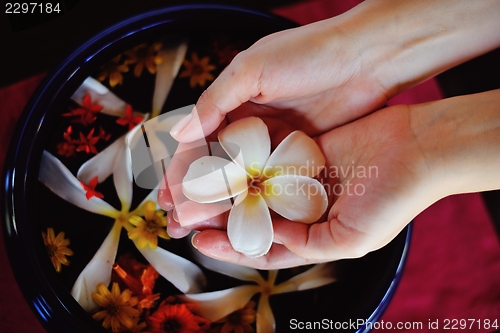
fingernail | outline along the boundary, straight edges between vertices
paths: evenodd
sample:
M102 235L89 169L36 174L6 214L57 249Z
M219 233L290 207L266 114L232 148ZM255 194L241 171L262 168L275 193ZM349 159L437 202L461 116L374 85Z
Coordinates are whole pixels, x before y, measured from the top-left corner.
M175 136L176 136L181 133L184 128L187 127L187 126L191 120L193 118L192 113L190 113L179 120L179 122L173 126L170 132L170 135L175 138Z
M179 223L179 219L178 216L177 211L178 210L174 209L172 215L172 217L174 220L175 221L178 223Z
M197 235L201 232L199 231L195 231L191 239L191 243L194 248L197 249L198 249L197 244L196 246L197 241L196 239Z

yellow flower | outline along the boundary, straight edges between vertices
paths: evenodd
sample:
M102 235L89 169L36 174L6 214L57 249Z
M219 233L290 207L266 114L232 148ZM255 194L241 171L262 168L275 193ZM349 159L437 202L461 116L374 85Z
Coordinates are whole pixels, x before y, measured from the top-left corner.
M137 305L138 301L137 297L131 297L132 293L128 288L121 293L118 283L113 282L111 292L104 284L100 283L97 286L97 292L92 292L92 298L96 304L103 309L99 311L92 316L95 320L102 320L103 318L102 326L108 329L111 327L112 332L120 332L124 329L131 330L134 326L134 319L140 315L140 311L134 307Z
M159 50L163 47L161 43L155 43L150 46L146 44L141 44L130 50L124 53L130 58L126 62L127 65L135 64L134 73L135 77L140 77L145 66L151 74L155 74L157 71L157 66L163 62L162 56L158 55Z
M171 239L166 231L166 218L162 210L156 210L155 202L149 201L143 205L144 217L145 219L136 215L130 217L128 221L136 227L128 232L128 235L130 239L137 241L137 245L140 249L144 249L148 245L153 250L157 248L158 241L158 237L161 237L165 239Z
M190 77L190 85L193 89L197 84L201 87L205 86L207 80L212 81L214 80L214 76L209 72L216 68L215 66L209 63L209 57L205 57L200 60L194 51L191 55L191 61L186 59L183 63L185 70L181 73L179 77L182 78Z
M249 301L244 308L236 311L217 321L217 323L224 323L220 331L222 333L228 333L232 332L237 333L253 333L255 329L250 325L255 322L256 318L256 312L254 308L256 304L254 301Z
M123 77L122 73L128 72L129 69L126 63L120 63L121 55L118 55L109 62L101 67L101 71L97 79L102 82L109 76L109 83L111 87L115 87L118 84L123 84Z
M70 240L64 238L65 234L64 232L60 232L56 237L53 228L47 228L47 233L42 232L43 241L51 261L57 272L61 272L61 264L68 266L70 262L66 257L73 255L73 251L67 247L70 243Z

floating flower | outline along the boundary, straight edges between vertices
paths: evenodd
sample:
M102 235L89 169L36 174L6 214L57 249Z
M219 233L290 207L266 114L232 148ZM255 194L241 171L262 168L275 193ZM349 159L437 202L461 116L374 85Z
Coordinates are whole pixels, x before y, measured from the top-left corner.
M131 209L133 190L133 181L130 152L126 144L128 136L139 130L141 126L136 126L134 130L118 139L101 152L83 164L77 174L84 183L96 177L102 181L112 174L115 186L121 205L121 210L116 209L100 198L94 197L88 200L85 191L76 177L57 158L45 151L42 156L39 176L39 180L57 195L69 202L87 211L110 217L114 222L111 230L94 256L80 274L72 288L72 295L85 310L90 311L96 306L89 292L99 283L109 284L111 279L112 266L115 261L119 242L121 229L131 230L134 226L128 222L130 217L136 215L143 216L145 202L156 200L158 188L153 189L135 209ZM183 292L197 292L204 283L204 275L196 265L185 259L159 247L154 250L147 247L139 250L148 262L168 281Z
M90 132L85 136L81 131L79 135L78 145L76 148L77 153L78 152L84 151L88 154L91 153L96 154L98 153L97 149L95 146L99 141L102 137L99 135L94 137L94 133L95 129L94 128L90 130Z
M56 237L53 228L47 228L47 233L43 232L42 233L43 240L48 254L53 265L57 272L61 272L61 264L68 266L70 262L65 256L73 256L73 251L67 247L70 243L70 240L65 238L65 233L60 231Z
M239 286L228 289L211 292L178 296L183 300L194 302L197 306L197 314L214 322L220 321L236 311L241 311L251 315L252 311L248 311L248 303L255 295L260 293L256 313L256 321L257 333L275 332L275 321L269 300L270 296L284 293L300 291L322 287L335 281L334 272L334 263L326 263L314 265L305 271L279 284L275 284L278 273L277 269L268 271L267 280L255 269L219 261L205 256L197 251L192 251L194 255L202 265L211 270L240 280L254 283Z
M146 44L141 44L124 53L130 58L126 60L126 64L130 65L135 64L134 72L134 76L140 77L144 68L145 67L151 74L155 74L157 71L157 66L163 62L162 57L158 53L162 47L162 43L154 43L149 46Z
M140 322L141 318L142 317L135 317L133 320L133 324L131 328L130 329L124 328L119 332L122 333L150 333L148 332L143 330L147 327L147 323L143 321L144 322Z
M232 332L237 333L251 333L255 332L255 331L252 325L256 320L256 314L255 307L256 303L253 301L249 301L243 308L235 311L221 319L215 323L224 323L220 330L220 333L228 333Z
M56 146L58 154L65 157L70 157L74 155L75 153L76 147L74 144L67 142L61 142Z
M163 302L161 306L148 318L150 324L149 328L152 333L199 333L206 332L209 325L209 321L192 313L186 304L181 303L175 304L171 304L167 302Z
M123 84L123 77L122 73L125 73L129 71L128 65L121 62L121 55L118 55L112 59L112 60L101 67L100 72L97 79L102 82L109 76L109 86L114 87L118 84Z
M133 292L133 295L137 296L139 300L138 307L140 310L144 309L148 309L154 306L155 302L159 299L160 295L159 293L153 295L153 290L156 280L159 276L158 272L150 265L145 265L138 262L132 258L122 256L113 266L113 270L124 284Z
M227 228L228 237L234 249L248 256L257 257L266 254L272 245L274 236L271 216L268 207L289 220L306 223L312 223L319 219L326 209L328 202L326 191L318 180L311 178L317 175L324 166L325 160L321 151L313 139L300 131L293 132L284 139L270 155L270 139L267 127L258 117L248 117L230 124L219 133L218 138L222 147L233 161L214 156L204 156L192 163L182 183L183 191L187 198L198 203L213 203L235 197L235 202L229 213Z
M130 217L128 221L136 227L132 229L128 232L129 238L135 241L140 249L144 249L147 245L153 250L157 248L158 241L158 237L166 239L170 239L170 238L166 231L166 218L163 210L156 210L156 204L152 201L148 201L143 205L144 218L136 215Z
M205 57L200 60L194 51L191 55L191 61L186 59L183 64L186 69L182 72L181 72L179 77L182 78L190 77L190 85L192 89L198 85L203 88L207 81L214 81L214 76L210 72L216 68L216 67L208 62L210 61L209 57Z
M97 186L98 182L98 175L90 180L88 185L87 185L82 181L79 182L85 191L86 196L87 200L89 200L93 197L102 198L104 198L104 195L100 192L96 191L95 188Z
M71 117L79 117L79 122L86 126L94 122L96 118L96 114L103 110L103 106L92 102L90 94L86 94L83 100L81 107L75 109L67 113L62 114L62 116Z
M92 292L92 298L97 305L102 309L92 316L96 320L103 320L102 326L108 329L111 328L112 332L121 332L123 328L127 329L131 329L134 324L133 318L138 317L141 313L136 307L138 301L136 297L132 297L132 292L128 289L121 292L118 284L113 282L111 292L108 289L104 284L100 283L97 286L97 292Z
M138 124L141 123L144 119L144 117L138 115L134 115L134 113L131 106L127 105L126 109L125 114L124 116L116 120L116 121L119 125L126 126L128 125L130 131L131 130Z

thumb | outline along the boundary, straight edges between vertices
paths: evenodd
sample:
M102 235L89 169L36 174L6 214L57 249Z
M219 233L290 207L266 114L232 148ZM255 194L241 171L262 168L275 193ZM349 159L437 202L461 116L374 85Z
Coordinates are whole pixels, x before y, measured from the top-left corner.
M207 136L215 130L225 118L226 114L237 108L237 107L260 94L260 88L259 79L261 75L262 68L257 61L251 61L244 51L235 57L230 64L202 94L196 104L191 113L180 120L172 129L170 133L173 138L180 142L191 142Z

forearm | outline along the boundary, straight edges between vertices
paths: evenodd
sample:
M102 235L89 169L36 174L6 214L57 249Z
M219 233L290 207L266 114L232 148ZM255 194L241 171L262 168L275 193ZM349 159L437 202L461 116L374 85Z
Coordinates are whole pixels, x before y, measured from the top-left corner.
M467 0L367 0L347 13L332 19L332 28L339 29L353 40L358 46L358 54L361 66L366 68L365 72L372 70L375 76L388 93L389 97L445 70L500 46L500 1L494 0L471 1Z
M474 192L500 189L500 89L488 92L471 95L462 96L419 105L410 106L411 127L421 150L426 159L430 176L440 197L458 193Z

